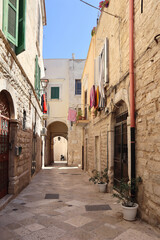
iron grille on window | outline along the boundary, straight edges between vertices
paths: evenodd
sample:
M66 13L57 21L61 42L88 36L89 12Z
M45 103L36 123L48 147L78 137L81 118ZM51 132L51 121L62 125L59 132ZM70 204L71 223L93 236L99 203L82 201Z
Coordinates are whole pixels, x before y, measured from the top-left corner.
M75 95L81 95L81 80L80 79L76 79L75 82Z

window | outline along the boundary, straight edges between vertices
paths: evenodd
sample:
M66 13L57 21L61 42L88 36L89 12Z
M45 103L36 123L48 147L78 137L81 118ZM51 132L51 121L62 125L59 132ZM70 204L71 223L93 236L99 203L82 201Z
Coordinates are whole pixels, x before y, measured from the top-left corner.
M27 111L23 110L23 121L22 126L24 131L26 128L26 112Z
M26 0L3 0L3 31L6 37L14 48L15 52L17 55L25 50L25 20L26 4Z
M75 80L75 95L81 95L81 80L77 79L79 80Z
M41 72L40 68L38 64L38 56L36 56L35 63L35 89L38 97L40 100L40 84Z
M59 87L51 87L51 99L59 99Z

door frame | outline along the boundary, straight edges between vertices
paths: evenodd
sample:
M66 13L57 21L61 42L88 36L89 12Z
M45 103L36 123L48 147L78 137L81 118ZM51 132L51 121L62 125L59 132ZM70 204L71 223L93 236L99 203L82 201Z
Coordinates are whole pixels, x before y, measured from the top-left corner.
M129 177L128 172L128 135L128 131L125 132L126 136L127 148L127 176L124 178L123 173L124 162L123 155L123 135L124 131L123 130L123 126L126 125L126 129L127 131L127 119L125 120L115 124L114 129L114 187L117 188L118 188L116 184L115 185L115 180L118 183L120 183L121 180L124 179L127 181L128 181ZM120 142L121 140L120 145L120 160L119 158L120 164L120 181L119 179L115 177L115 159L116 143L116 134L115 136L116 130L115 132L116 127L119 127L120 125Z

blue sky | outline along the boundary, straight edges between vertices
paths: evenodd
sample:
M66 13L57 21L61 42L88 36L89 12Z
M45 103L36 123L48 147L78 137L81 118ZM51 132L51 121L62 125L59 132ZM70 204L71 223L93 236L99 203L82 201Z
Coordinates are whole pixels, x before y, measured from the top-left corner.
M44 28L43 49L43 56L46 60L46 58L72 58L72 53L75 53L75 59L86 59L91 37L91 31L94 26L96 26L96 21L98 14L99 10L90 7L79 0L45 0L46 4L47 24ZM97 7L98 7L100 0L87 0L85 1Z

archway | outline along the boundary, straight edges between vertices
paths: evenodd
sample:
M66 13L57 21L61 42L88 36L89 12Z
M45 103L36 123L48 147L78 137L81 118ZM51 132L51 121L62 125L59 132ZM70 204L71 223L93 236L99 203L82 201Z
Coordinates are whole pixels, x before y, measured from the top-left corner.
M54 163L67 163L68 158L67 153L67 139L63 138L65 137L57 136L59 137L54 137L53 142L53 155Z
M68 128L66 124L62 122L58 121L56 121L49 124L49 126L47 128L47 132L46 147L47 151L46 152L45 161L45 165L49 165L54 163L55 162L54 155L54 151L55 149L54 144L55 142L53 141L59 138L60 138L60 140L64 139L62 140L66 141L64 140L65 138L67 142L68 140ZM61 143L64 141L59 141L61 142L57 143L57 146ZM68 154L66 154L66 160L68 160ZM61 148L65 148L64 146ZM67 144L66 142L65 144ZM63 155L62 153L61 155ZM59 147L60 149L60 146ZM60 153L60 150L59 151ZM62 151L63 153L63 150Z
M8 192L9 172L9 144L10 122L11 116L13 119L14 115L14 111L13 102L11 97L9 93L5 90L4 90L0 92L0 198L4 197Z

